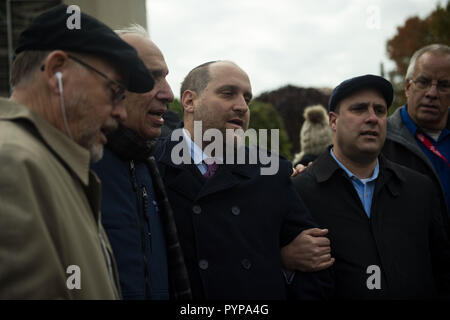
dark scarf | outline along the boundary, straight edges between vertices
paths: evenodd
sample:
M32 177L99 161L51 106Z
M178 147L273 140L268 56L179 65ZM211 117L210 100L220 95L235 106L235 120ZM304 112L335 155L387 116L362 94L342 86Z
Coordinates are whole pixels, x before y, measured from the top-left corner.
M179 241L172 208L169 202L165 188L153 153L156 145L156 140L146 141L138 135L132 130L120 124L119 128L112 133L108 135L108 142L106 146L113 152L121 158L128 161L132 160L144 162L147 166L152 179L153 186L155 190L156 200L160 209L160 216L163 227L167 245L167 255L171 296L177 300L192 300L192 295L187 271L181 247Z
M144 162L146 160L153 154L156 143L156 140L151 140L149 141L145 140L132 130L122 125L119 125L118 129L107 135L108 144L105 146L112 151L121 158L125 160L132 160Z

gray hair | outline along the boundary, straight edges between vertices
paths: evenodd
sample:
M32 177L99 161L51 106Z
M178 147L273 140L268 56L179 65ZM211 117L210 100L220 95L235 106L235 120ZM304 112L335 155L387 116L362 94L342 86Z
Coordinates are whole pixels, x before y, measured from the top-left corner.
M433 44L426 46L418 50L412 55L407 71L405 78L407 80L412 79L418 58L427 52L432 52L446 54L450 55L450 48L448 45L440 44Z
M42 65L45 58L49 55L50 51L42 51L28 50L20 53L16 56L11 67L10 85L13 91L15 87L20 88L24 87L29 84L30 80L31 80Z
M114 30L118 35L131 34L135 34L140 35L146 38L150 38L149 34L146 29L142 26L134 23L135 24L131 24L127 27L125 27L120 29Z

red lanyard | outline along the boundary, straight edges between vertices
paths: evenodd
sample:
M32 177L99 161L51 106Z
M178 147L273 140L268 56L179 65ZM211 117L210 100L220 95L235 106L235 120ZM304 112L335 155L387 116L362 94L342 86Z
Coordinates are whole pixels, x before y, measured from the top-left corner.
M416 137L432 152L436 155L441 158L446 162L449 167L450 165L448 161L436 148L430 141L430 140L421 133L420 132L416 132Z

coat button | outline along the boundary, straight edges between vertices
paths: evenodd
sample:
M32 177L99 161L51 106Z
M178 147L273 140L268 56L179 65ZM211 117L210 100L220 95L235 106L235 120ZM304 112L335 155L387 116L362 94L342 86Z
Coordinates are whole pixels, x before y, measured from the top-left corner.
M201 212L202 211L200 206L198 205L194 205L192 209L195 214L200 214Z
M241 262L241 263L243 267L244 268L248 270L249 270L251 266L251 262L247 259L243 259Z
M200 269L205 270L208 268L208 261L203 259L199 261L199 265Z
M231 208L232 214L236 216L240 214L240 208L238 206L234 206Z

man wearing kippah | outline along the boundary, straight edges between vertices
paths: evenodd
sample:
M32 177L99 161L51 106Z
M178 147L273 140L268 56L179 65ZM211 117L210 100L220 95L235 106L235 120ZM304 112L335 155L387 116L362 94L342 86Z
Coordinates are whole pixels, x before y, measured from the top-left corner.
M153 78L133 48L120 39L109 27L87 15L81 14L80 29L69 30L67 26L67 6L61 5L37 17L21 35L12 68L11 83L14 91L9 99L0 99L0 299L121 299L115 262L110 245L100 221L100 184L98 179L89 169L89 163L100 160L107 133L115 129L127 116L124 106L120 104L126 90L143 93L153 89Z
M445 227L445 222L439 205L438 190L428 177L392 162L380 155L386 136L387 110L393 99L392 85L381 76L365 75L345 80L333 90L329 103L329 120L333 134L333 145L324 153L303 173L294 178L294 185L320 226L329 229L332 254L336 260L334 265L335 285L335 299L406 299L450 297L450 246Z
M140 299L163 300L170 299L185 300L199 297L197 291L193 295L186 265L186 260L192 261L192 254L183 254L182 248L194 245L190 239L179 237L177 230L185 228L175 224L177 213L171 208L179 206L179 201L169 202L167 193L153 155L154 143L161 133L161 129L164 123L163 116L173 98L173 93L166 79L169 70L161 51L150 39L145 29L137 25L133 25L127 28L117 31L121 38L136 49L142 60L151 71L155 79L154 89L144 94L129 94L126 103L128 117L118 129L107 136L108 140L102 160L92 165L92 169L97 173L102 182L102 221L113 248L118 267L123 298L135 300ZM302 271L317 271L327 268L334 261L326 257L329 250L328 240L321 236L311 236L324 231L309 228L293 241L296 249L293 270L297 268ZM243 296L250 300L254 296L235 289L234 298ZM220 289L223 293L229 288L233 288L233 282L228 281L227 286ZM179 186L191 189L192 185L188 180ZM228 268L223 274L223 279L230 280ZM195 289L199 288L194 278ZM275 290L271 290L272 297ZM267 250L263 247L258 249Z
M184 112L183 125L170 136L160 140L155 154L173 211L194 300L283 300L288 298L305 299L326 299L332 289L329 272L320 268L327 268L334 262L328 253L330 249L328 239L318 236L316 244L308 239L320 231L294 190L290 177L292 169L291 163L273 153L270 159L277 163L277 169L266 173L260 158L256 161L249 160L253 151L238 143L239 132L247 131L250 114L249 103L252 97L251 85L248 74L232 61L211 61L203 64L191 70L182 82L180 94ZM303 254L294 254L298 259L285 268L296 271L294 275L283 273L281 251L293 242L303 249ZM223 153L217 150L211 150L212 141L205 136L215 131L214 144L218 141ZM319 264L311 264L307 257L312 250L311 256L318 256ZM183 159L177 157L182 146ZM238 154L244 155L240 162Z

